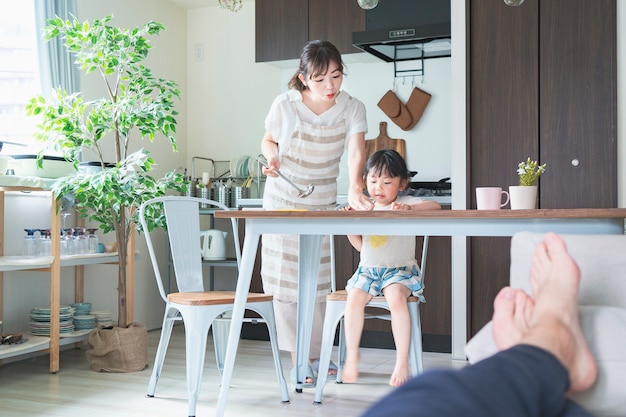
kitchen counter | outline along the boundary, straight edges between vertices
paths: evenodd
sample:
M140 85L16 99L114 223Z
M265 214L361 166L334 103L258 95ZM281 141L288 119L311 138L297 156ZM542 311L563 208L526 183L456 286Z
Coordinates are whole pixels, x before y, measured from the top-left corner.
M255 199L249 198L251 199L241 199L237 201L237 208L241 208L262 207L262 198ZM421 196L417 197L427 200L435 201L442 205L451 205L451 196ZM340 204L347 202L347 195L337 195L337 203Z

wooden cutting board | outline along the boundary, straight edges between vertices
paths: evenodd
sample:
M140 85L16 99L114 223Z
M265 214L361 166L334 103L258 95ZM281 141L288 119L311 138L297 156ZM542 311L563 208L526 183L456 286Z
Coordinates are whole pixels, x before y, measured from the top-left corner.
M382 149L392 149L397 151L402 157L406 159L406 144L404 139L396 139L390 138L387 134L387 122L384 121L379 123L380 129L379 136L374 139L370 139L365 141L365 148L367 157L368 157L375 152Z

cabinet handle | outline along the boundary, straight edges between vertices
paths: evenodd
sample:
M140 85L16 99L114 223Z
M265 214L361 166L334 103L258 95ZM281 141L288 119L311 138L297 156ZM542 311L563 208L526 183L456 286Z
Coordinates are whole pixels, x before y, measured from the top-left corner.
M577 167L580 165L580 161L577 159L573 159L571 162L572 166Z

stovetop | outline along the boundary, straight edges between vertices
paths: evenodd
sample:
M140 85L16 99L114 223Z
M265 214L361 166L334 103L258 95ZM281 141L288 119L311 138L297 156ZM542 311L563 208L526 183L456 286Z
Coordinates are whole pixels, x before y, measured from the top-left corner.
M451 196L451 183L449 182L450 178L448 177L437 181L427 182L429 181L415 181L410 183L411 195L420 196Z

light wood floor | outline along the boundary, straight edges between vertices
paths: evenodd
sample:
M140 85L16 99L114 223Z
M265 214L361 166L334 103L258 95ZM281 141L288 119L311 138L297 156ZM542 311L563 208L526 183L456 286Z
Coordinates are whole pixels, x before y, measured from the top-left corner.
M136 417L187 416L187 401L184 356L184 338L182 326L175 327L154 399L145 396L160 331L149 332L149 368L141 372L124 374L108 374L92 372L85 357L85 349L69 349L61 352L61 372L49 374L47 355L25 359L0 366L0 416L7 417L38 416L89 417L130 416ZM358 384L339 384L329 381L324 390L323 405L313 405L314 388L305 388L303 393L297 394L290 383L290 404L281 404L278 384L275 375L269 342L241 340L226 409L226 417L244 416L299 417L338 415L346 417L357 416L373 402L391 390L387 383L394 364L394 350L362 349L362 376ZM213 416L219 388L212 344L209 340L201 394L197 406L197 417ZM462 367L464 362L452 361L447 354L424 353L425 367ZM281 357L288 382L291 365L288 353L283 353Z

